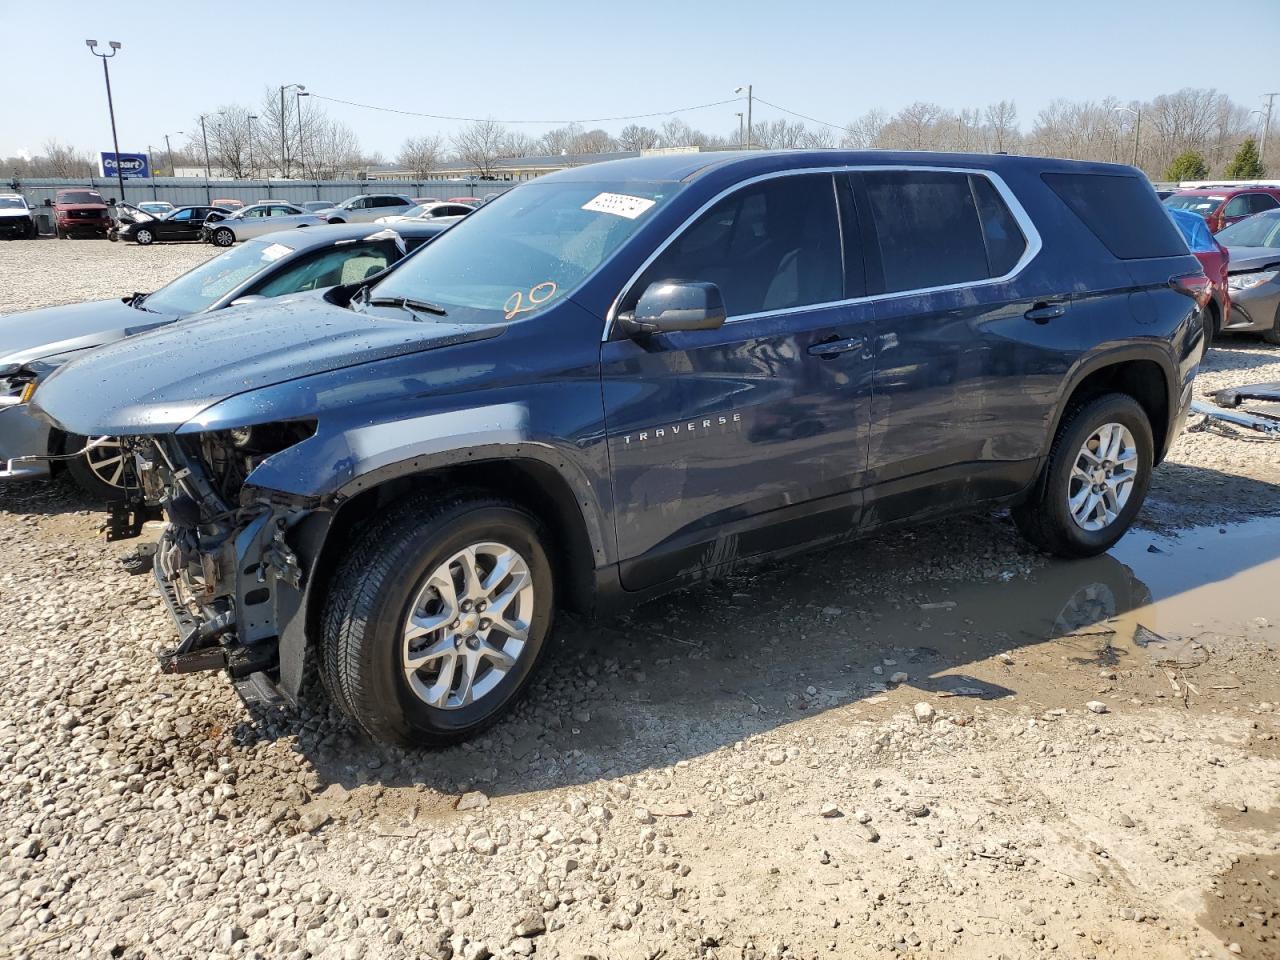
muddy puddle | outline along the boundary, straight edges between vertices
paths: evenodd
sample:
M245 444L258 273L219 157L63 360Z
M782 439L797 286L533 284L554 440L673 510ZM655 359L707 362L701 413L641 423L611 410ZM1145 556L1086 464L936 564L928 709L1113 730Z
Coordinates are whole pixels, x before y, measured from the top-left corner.
M1241 857L1223 876L1215 878L1205 901L1206 907L1199 919L1201 924L1213 933L1236 954L1246 957L1273 958L1280 956L1280 855L1250 856Z
M919 602L877 610L875 635L882 644L915 648L913 663L938 658L955 662L1051 641L1068 660L1104 667L1150 665L1189 670L1233 648L1258 652L1267 644L1275 646L1280 615L1280 517L1266 517L1239 524L1187 529L1174 536L1134 530L1106 555L1082 561L1052 561L1027 575L1007 574L997 580L941 582L917 590Z

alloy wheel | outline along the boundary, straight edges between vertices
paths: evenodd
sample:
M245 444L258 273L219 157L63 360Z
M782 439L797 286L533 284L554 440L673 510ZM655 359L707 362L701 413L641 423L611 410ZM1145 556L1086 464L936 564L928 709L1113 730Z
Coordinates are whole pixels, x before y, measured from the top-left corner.
M1100 531L1111 525L1123 510L1133 490L1140 466L1138 451L1132 433L1122 424L1112 422L1100 426L1092 432L1080 449L1073 464L1067 490L1068 509L1077 525L1087 531Z
M118 438L104 438L102 442L86 450L83 455L85 461L92 473L104 484L117 488L122 487L127 462L125 449Z
M416 696L430 707L448 710L461 709L491 693L517 663L528 642L536 597L527 560L509 546L495 542L478 542L459 551L431 571L417 595L404 626L402 661L407 681Z

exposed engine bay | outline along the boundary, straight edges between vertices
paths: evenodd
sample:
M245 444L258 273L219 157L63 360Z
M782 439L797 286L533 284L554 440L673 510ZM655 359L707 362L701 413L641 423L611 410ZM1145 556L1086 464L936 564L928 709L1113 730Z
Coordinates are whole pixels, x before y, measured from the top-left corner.
M146 519L162 515L166 523L154 553L154 575L180 631L179 644L159 654L163 672L180 673L226 668L247 700L275 700L272 687L277 679L281 590L288 591L287 613L296 614L304 573L286 538L292 526L311 512L310 505L258 490L245 482L264 459L314 434L315 421L299 421L182 436L124 438L136 465L138 489L123 503L113 506L108 535L111 540L137 535Z

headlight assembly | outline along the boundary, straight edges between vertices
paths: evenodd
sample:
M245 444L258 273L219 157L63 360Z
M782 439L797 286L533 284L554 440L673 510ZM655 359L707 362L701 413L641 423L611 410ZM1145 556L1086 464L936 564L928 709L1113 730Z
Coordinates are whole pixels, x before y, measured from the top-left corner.
M1268 270L1259 272L1232 274L1228 278L1228 286L1230 290L1241 291L1250 289L1270 281L1277 276L1280 270Z

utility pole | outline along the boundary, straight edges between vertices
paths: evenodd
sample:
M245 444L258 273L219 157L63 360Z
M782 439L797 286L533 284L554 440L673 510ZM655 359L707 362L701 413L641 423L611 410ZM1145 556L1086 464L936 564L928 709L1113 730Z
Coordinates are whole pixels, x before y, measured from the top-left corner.
M252 179L256 170L254 163L254 155L253 151L255 136L255 130L254 123L258 119L258 115L248 115L248 144L249 176Z
M744 112L736 112L736 115L739 120L739 143L740 149L745 149L744 128Z
M1138 163L1139 146L1141 125L1141 107L1139 106L1136 111L1135 137L1134 144L1132 166L1137 167Z
M1269 132L1269 127L1274 99L1280 92L1272 92L1263 95L1268 98L1259 153L1260 162L1265 166L1266 150Z
M285 91L289 89L305 90L305 85L294 83L280 86L280 137L281 159L281 171L282 179L288 179L288 169L286 149L286 138L287 116L285 104Z
M304 178L306 174L305 165L303 123L301 99L309 95L301 85L295 93L295 99L297 110L298 120L299 142L298 158L300 173Z
M749 82L746 86L746 147L749 151L751 147L751 85ZM738 93L742 93L742 88L740 87L733 92Z
M200 119L206 170L206 180L208 181L211 177L211 171L207 138L206 121L206 115L201 114L199 118Z
M164 134L169 163L169 176L175 176L175 170L169 134Z
M86 44L92 54L100 58L103 64L105 81L113 139L113 146L115 153L116 168L120 191L120 202L124 202L125 198L124 181L119 148L107 60L115 56L121 47L121 43L112 40L108 43L111 53L107 54L98 54L96 50L97 40L85 40Z

